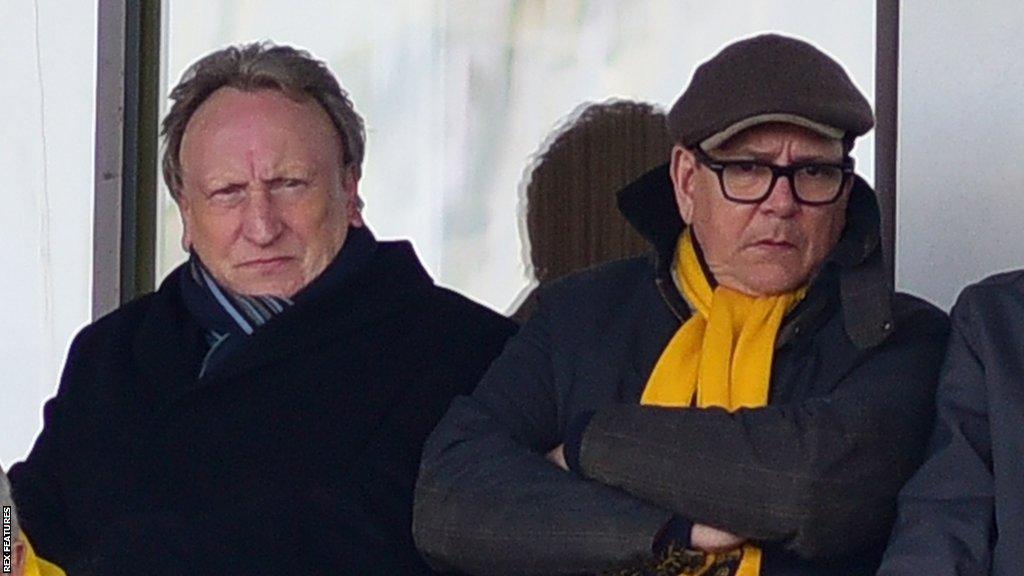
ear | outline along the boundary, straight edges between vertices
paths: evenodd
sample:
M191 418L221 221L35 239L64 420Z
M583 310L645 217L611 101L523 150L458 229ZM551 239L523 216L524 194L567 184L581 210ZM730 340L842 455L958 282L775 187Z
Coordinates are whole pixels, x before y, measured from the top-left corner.
M361 211L363 203L359 195L359 182L361 174L359 168L350 165L344 172L342 178L342 184L346 205L346 217L350 225L354 227L364 227L364 222Z
M673 183L675 198L680 215L686 224L691 224L694 206L694 177L698 166L696 158L692 152L677 143L673 148L671 154L671 160L670 173Z
M175 198L179 211L179 215L182 222L182 230L181 247L186 253L190 252L192 244L192 208L190 200L182 190L179 190Z

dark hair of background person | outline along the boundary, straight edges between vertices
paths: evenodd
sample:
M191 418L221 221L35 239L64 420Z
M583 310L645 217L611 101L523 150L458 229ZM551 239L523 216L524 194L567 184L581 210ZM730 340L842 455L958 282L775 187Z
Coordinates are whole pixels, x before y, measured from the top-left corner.
M627 100L613 99L605 102L583 104L561 122L542 146L527 169L523 187L524 191L526 233L529 250L529 263L534 279L540 284L595 265L644 253L649 249L648 244L628 223L617 208L616 193L651 169L668 161L672 144L666 125L664 111L652 104ZM522 303L512 317L522 321L533 312L532 297L521 298Z

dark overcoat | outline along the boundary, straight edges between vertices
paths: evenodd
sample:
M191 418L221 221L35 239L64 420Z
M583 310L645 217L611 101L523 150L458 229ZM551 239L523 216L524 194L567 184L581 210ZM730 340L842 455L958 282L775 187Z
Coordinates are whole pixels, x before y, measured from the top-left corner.
M68 568L70 572L157 574L222 573L420 574L427 571L414 549L410 533L412 494L423 442L455 395L469 393L515 328L511 321L446 289L435 286L406 242L381 242L371 260L344 283L292 307L259 330L210 377L197 377L207 346L202 329L185 310L176 269L156 293L142 297L82 330L73 342L57 395L45 406L45 427L26 461L13 467L10 474L26 532L41 555Z
M995 275L965 289L953 309L950 341L937 392L937 419L926 462L899 494L899 516L879 576L906 576L922 574L933 576L1012 576L1024 573L1024 492L1020 489L1024 471L1024 286L1024 270Z
M682 226L666 166L648 174L620 194L622 211L655 248L652 257L623 260L565 278L540 291L535 312L488 371L471 397L458 397L426 445L416 497L414 531L419 547L436 565L478 575L569 574L596 572L650 560L653 544L672 518L715 526L749 539L764 549L762 576L867 576L875 573L894 516L897 491L920 463L932 420L934 390L948 332L947 315L919 298L892 292L882 260L878 209L873 191L859 178L851 191L843 236L811 284L805 299L786 316L776 339L768 406L729 413L721 409L663 408L639 405L640 396L664 348L691 312L672 280L669 265ZM573 473L566 473L546 461L543 454L561 444Z

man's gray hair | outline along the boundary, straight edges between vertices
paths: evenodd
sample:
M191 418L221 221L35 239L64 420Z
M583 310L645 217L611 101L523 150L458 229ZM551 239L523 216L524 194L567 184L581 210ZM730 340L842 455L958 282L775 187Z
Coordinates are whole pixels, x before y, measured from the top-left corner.
M343 165L355 167L357 179L361 172L365 143L365 132L362 118L355 110L347 94L323 61L317 60L306 51L287 46L281 46L266 41L227 47L207 55L190 66L170 94L173 105L163 121L161 133L165 142L162 163L163 177L174 198L179 198L182 185L180 158L181 141L187 125L193 114L209 96L220 88L229 87L244 91L277 90L298 101L312 98L321 105L330 117L341 139L343 150Z
M5 509L9 507L11 512L11 524L13 541L17 541L20 537L20 527L16 508L13 501L11 486L5 472L0 468L0 514Z

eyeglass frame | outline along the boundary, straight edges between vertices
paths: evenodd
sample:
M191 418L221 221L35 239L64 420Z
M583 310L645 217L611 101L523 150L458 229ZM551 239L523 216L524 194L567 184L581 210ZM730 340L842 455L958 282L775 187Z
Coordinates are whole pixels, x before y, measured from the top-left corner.
M759 204L767 200L773 191L780 176L784 176L788 180L794 199L798 204L810 206L823 206L836 203L842 195L843 190L855 173L855 163L853 157L845 156L839 164L822 162L804 162L781 166L770 163L754 160L715 160L698 146L691 149L698 163L702 164L715 173L718 179L721 192L727 200L741 204ZM724 172L727 167L740 164L750 164L770 169L772 178L766 190L760 197L753 199L738 199L730 195L726 188L724 181ZM833 197L826 201L808 201L802 198L798 193L794 178L796 172L810 166L823 166L841 169L842 177Z

